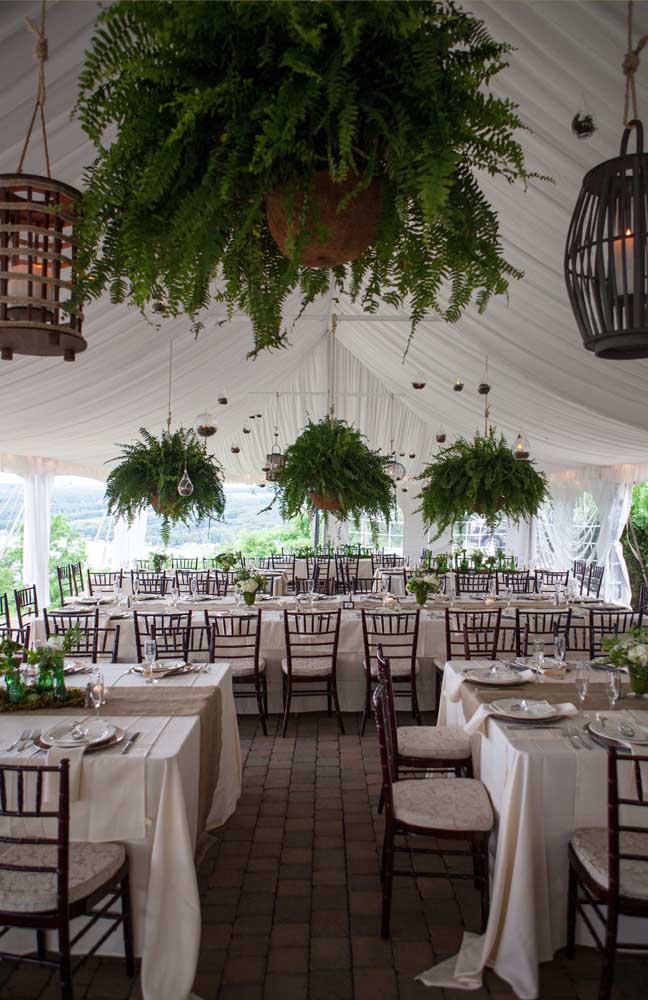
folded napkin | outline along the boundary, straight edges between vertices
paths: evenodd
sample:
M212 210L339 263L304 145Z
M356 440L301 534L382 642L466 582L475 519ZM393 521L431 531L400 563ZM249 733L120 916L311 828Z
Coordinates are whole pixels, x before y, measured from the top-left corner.
M464 731L467 735L471 735L479 730L484 731L484 727L487 720L490 716L501 719L503 717L494 712L489 704L482 704L477 710L471 718L464 726ZM553 706L560 716L571 718L577 716L578 710L572 703L564 703L562 704L557 704ZM524 716L520 714L519 720L524 721ZM530 729L533 727L532 721L529 725ZM536 721L541 722L538 718Z
M451 670L447 673L446 686L446 694L449 701L456 703L460 701L461 695L461 688L464 682L472 680L466 676L465 673L457 673ZM532 682L535 676L531 670L519 671L518 676L526 681ZM486 669L484 668L475 668L478 669Z

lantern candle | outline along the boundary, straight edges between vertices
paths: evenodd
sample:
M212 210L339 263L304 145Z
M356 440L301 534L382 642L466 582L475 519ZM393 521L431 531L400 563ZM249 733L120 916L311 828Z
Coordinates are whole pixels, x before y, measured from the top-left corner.
M624 236L613 239L613 245L614 267L617 295L622 296L626 294L632 295L634 290L634 241L632 230L627 228ZM624 284L623 278L624 274L626 279Z

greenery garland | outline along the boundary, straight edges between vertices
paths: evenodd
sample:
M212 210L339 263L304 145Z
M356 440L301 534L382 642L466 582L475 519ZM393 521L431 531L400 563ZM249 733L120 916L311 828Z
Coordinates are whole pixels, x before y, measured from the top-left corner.
M285 450L283 466L277 469L275 481L282 519L289 520L305 512L312 514L320 508L312 497L320 497L340 505L333 513L340 520L351 520L358 528L361 516L366 516L375 535L380 519L389 525L395 504L395 485L385 472L385 464L390 460L368 447L362 434L343 420L328 417L316 423L309 420L307 426L294 443ZM324 519L328 520L328 511L324 510Z
M413 329L430 310L454 323L475 294L480 311L494 294L506 294L509 278L522 275L503 258L497 215L479 187L479 174L528 181L522 148L513 136L523 127L513 102L495 96L488 85L506 66L510 45L494 40L480 20L451 3L428 0L237 0L178 2L171 0L119 0L101 12L81 77L77 115L97 149L97 158L86 174L79 259L79 298L97 298L108 287L114 302L129 299L142 308L151 303L170 316L184 311L194 318L214 299L252 318L255 351L286 344L288 333L281 311L296 288L303 308L334 285L371 313L382 301L409 308ZM377 177L381 184L381 211L376 241L350 265L311 269L298 263L298 246L323 234L308 196L314 173L324 170L335 183L360 178L340 210ZM266 198L282 183L293 196L304 194L301 229L291 237L297 259L281 256L266 222ZM106 130L115 134L106 146Z
M85 704L85 689L72 688L66 690L65 698L61 698L52 692L41 693L34 687L27 687L22 699L18 702L11 702L6 689L0 688L0 712L49 711L57 709L83 708Z
M472 442L460 437L454 444L440 450L418 478L425 483L418 497L421 501L420 511L427 528L436 528L435 539L440 537L448 527L476 512L484 516L488 527L493 531L501 515L516 523L537 514L540 507L549 497L546 477L534 468L534 462L514 458L510 445L492 429L485 435L477 434Z
M119 464L114 467L107 478L105 493L108 513L125 519L131 525L137 514L149 506L152 498L156 498L157 511L162 517L161 537L165 546L169 544L171 525L177 523L188 525L192 520L221 519L225 508L225 496L222 483L222 469L215 457L209 454L192 432L181 428L173 432L164 431L159 438L142 427L139 432L143 440L131 444L122 444ZM190 496L179 496L178 483L186 466L194 490Z

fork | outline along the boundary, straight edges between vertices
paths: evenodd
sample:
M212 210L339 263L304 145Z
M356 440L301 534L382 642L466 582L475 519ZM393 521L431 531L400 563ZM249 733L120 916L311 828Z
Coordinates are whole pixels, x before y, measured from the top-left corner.
M30 745L35 745L36 741L40 738L41 732L40 730L33 730L30 734L28 739L22 744L17 752L21 753L28 749Z
M15 753L19 754L23 752L31 742L32 738L33 731L28 729L26 738L21 739L19 743L15 749Z
M29 739L30 730L23 730L20 737L12 743L9 747L5 748L2 752L10 752L14 750L24 741Z

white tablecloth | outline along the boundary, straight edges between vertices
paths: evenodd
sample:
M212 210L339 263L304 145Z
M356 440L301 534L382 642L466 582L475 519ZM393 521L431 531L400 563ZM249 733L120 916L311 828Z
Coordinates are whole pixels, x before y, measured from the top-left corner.
M539 996L538 964L551 960L557 950L566 944L568 842L576 827L607 825L607 754L603 748L575 750L561 729L512 730L490 717L485 727L485 735L473 736L476 771L488 790L496 815L496 833L490 851L496 851L492 877L491 910L485 935L465 934L459 955L421 975L424 982L430 986L472 989L479 988L483 967L490 966L525 1000L533 1000ZM466 661L453 661L445 666L438 725L464 725L462 702L452 702L444 695L448 671L459 672L469 665ZM622 927L625 940L639 940L646 935L646 921L640 929L637 920ZM584 943L592 944L579 919L578 926ZM494 697L507 697L501 688ZM592 674L592 683L597 683L598 674Z
M166 718L129 716L117 719L110 716L110 690L102 715L123 728L142 731L143 735L126 757L114 750L84 756L80 799L71 806L71 839L86 840L93 830L92 811L113 817L110 826L101 830L102 838L126 842L130 863L136 954L142 956L142 989L145 1000L185 1000L190 995L200 947L201 913L194 860L198 837L198 780L200 765L200 719L196 716ZM222 731L219 777L206 827L221 826L234 811L241 790L241 757L229 664L213 664L208 672L167 679L166 684L219 686L222 699ZM18 713L0 715L1 746L9 746L25 727L45 730L66 717L63 711L48 716ZM143 686L142 676L125 672L124 664L103 665L106 684ZM34 933L12 931L6 939L8 949L34 950ZM100 949L101 954L123 955L121 931L115 932ZM101 924L94 938L91 931L78 945L83 952L101 935ZM16 763L27 756L0 755L0 761ZM75 681L84 687L88 676L77 674ZM142 837L130 839L140 824ZM45 758L33 758L31 764Z

